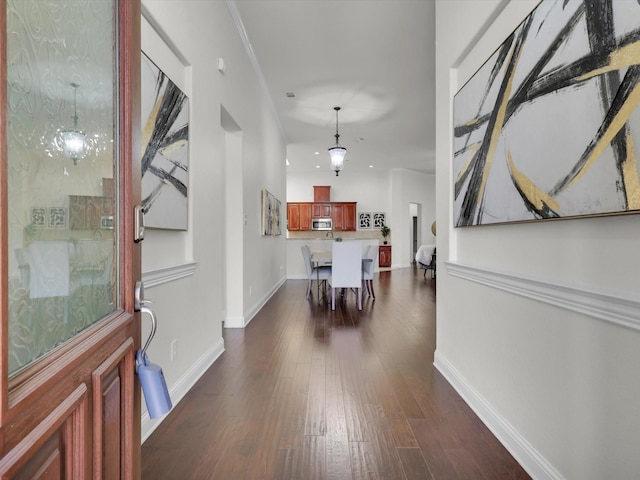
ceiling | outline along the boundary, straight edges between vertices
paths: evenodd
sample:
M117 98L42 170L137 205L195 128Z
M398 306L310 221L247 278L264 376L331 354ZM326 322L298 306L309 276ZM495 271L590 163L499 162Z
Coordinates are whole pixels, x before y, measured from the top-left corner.
M340 106L339 119L340 144L347 149L344 173L376 169L404 168L425 173L435 173L435 88L434 84L435 36L435 0L230 0L229 4L243 28L253 56L274 105L287 145L288 171L314 171L318 167L329 170L328 148L335 145L336 121L335 106ZM288 92L296 96L289 99Z

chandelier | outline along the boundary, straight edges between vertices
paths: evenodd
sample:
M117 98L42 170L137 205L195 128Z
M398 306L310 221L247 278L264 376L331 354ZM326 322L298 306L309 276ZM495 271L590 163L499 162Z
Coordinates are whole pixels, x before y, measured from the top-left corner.
M73 104L74 108L74 112L71 118L73 119L73 128L60 131L60 144L59 146L67 157L73 160L74 165L77 165L79 159L83 158L86 154L87 144L86 134L82 131L78 129L77 100L77 89L79 85L75 83L70 84L74 91L74 100Z
M338 176L344 165L344 158L346 154L347 150L339 145L339 137L340 137L338 129L338 113L342 107L337 106L333 108L336 112L336 132L335 137L336 141L336 145L328 149L331 159L331 169L336 172L336 176Z

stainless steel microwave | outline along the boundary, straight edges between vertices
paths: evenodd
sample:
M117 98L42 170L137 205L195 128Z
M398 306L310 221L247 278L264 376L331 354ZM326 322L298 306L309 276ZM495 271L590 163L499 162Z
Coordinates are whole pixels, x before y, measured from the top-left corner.
M316 219L312 219L312 230L332 230L332 219L330 218L314 218Z

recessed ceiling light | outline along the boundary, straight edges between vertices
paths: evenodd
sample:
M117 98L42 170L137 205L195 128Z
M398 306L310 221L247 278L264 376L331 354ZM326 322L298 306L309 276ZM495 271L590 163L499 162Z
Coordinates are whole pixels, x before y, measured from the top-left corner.
M320 165L316 165L316 168L319 169L320 167Z
M313 153L316 155L319 155L321 153L317 151Z
M373 165L369 165L369 168L373 168Z

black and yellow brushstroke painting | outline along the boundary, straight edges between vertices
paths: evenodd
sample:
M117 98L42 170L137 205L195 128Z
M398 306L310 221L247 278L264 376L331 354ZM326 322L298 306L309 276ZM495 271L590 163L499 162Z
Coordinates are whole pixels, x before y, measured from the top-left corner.
M188 97L142 52L141 78L142 112L142 203L146 226L157 228L183 230L187 230L188 202L188 128L189 112Z
M640 212L640 183L636 148L640 127L640 2L613 0L543 0L454 97L454 224L462 226Z

